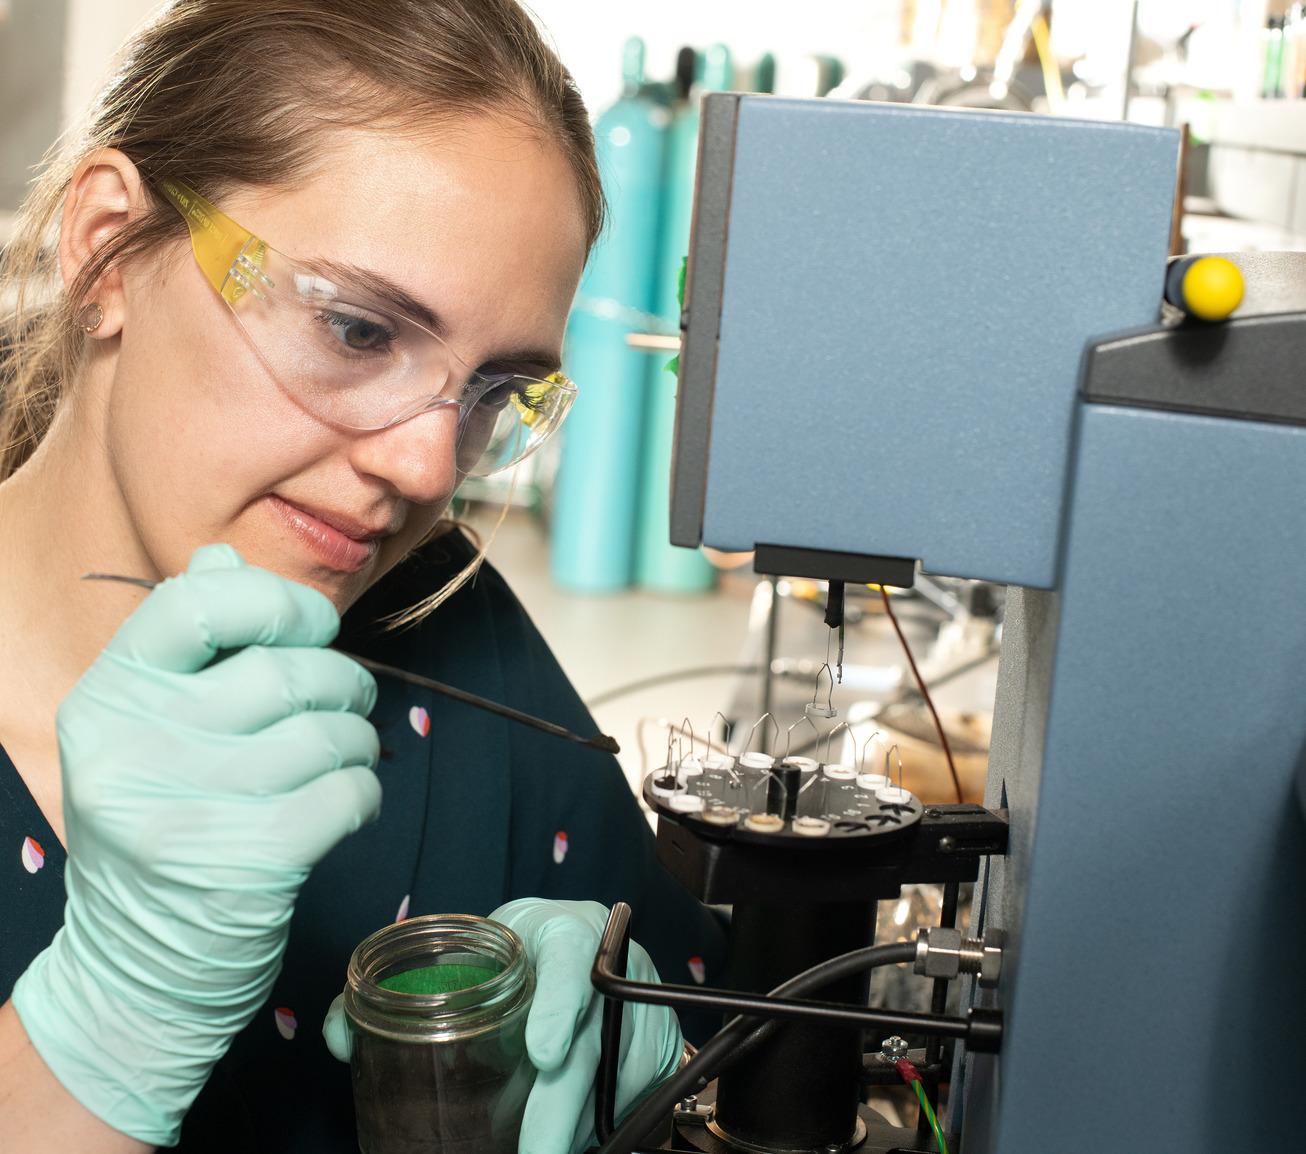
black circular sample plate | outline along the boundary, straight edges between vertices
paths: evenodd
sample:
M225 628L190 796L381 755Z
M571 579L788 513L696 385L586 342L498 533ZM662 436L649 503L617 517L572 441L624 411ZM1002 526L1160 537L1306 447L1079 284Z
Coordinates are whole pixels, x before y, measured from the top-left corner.
M810 759L793 758L786 761L747 754L740 758L715 755L703 759L689 758L654 771L645 778L642 796L654 811L709 838L764 845L791 846L891 837L920 821L924 806L915 796L880 777L856 774L849 766L822 765Z

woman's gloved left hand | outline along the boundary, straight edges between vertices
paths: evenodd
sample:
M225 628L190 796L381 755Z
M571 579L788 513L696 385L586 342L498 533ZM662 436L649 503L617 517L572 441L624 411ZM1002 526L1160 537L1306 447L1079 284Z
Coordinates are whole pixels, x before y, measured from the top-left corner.
M576 1154L594 1143L595 1078L601 1053L602 998L591 985L590 970L610 911L600 903L524 898L504 904L489 916L517 932L536 971L536 989L525 1032L528 1055L539 1072L530 1094L522 1123L519 1154ZM671 1008L628 1002L623 1013L616 1104L618 1119L653 1086L674 1072L683 1051L682 1032ZM340 997L332 1004L322 1030L330 1048L337 1058L348 1061L351 1045ZM654 983L660 980L647 952L634 941L630 942L627 977Z
M539 1072L525 1108L519 1154L574 1154L594 1143L594 1084L601 1051L602 996L591 985L590 973L609 911L600 903L526 898L509 902L489 915L520 935L536 972L537 987L525 1030L528 1055ZM676 1070L684 1044L677 1018L671 1008L627 1002L623 1015L616 1106L618 1120L651 1087ZM655 968L644 948L631 941L626 977L646 982L660 981Z

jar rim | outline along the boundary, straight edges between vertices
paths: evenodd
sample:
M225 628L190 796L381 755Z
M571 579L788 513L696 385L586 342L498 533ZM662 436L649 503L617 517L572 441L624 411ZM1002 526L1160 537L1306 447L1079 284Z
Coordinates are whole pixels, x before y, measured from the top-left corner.
M401 1040L438 1040L456 1036L461 1037L499 1026L528 1007L534 987L534 975L521 939L506 925L476 916L446 914L417 917L383 927L361 942L350 957L344 1005L351 1022L363 1030ZM425 964L439 964L438 957L451 954L481 959L501 968L493 977L475 985L443 993L417 994L386 989L379 982L400 972L403 961L428 958Z

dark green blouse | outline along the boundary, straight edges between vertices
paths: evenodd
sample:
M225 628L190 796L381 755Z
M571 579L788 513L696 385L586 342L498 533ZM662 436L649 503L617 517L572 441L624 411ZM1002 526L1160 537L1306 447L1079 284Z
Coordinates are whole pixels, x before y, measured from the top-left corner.
M724 960L725 931L722 919L687 896L654 859L652 834L614 759L381 676L373 715L383 750L378 772L385 791L380 819L339 844L313 871L297 903L282 971L269 1000L223 1058L186 1120L180 1150L322 1154L357 1151L348 1067L331 1058L319 1033L326 1008L343 986L349 955L362 938L400 917L443 912L487 914L506 900L523 896L629 902L634 910L633 936L648 949L665 981L713 980ZM473 691L586 734L597 731L592 720L526 613L497 572L488 567L415 629L386 633L376 622L437 589L474 554L466 538L453 533L428 546L385 578L346 615L340 647ZM0 997L6 999L16 978L62 923L64 851L6 756L0 753ZM712 1024L684 1022L691 1037Z

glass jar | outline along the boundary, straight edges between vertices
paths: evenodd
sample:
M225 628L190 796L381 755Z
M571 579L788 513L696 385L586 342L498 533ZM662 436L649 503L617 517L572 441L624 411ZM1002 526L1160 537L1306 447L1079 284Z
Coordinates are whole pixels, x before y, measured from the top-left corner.
M352 1041L351 1067L361 1154L516 1154L523 1112L536 1072L526 1053L525 1026L534 991L535 977L520 939L508 928L482 917L437 914L388 925L362 942L351 956L344 1000Z

